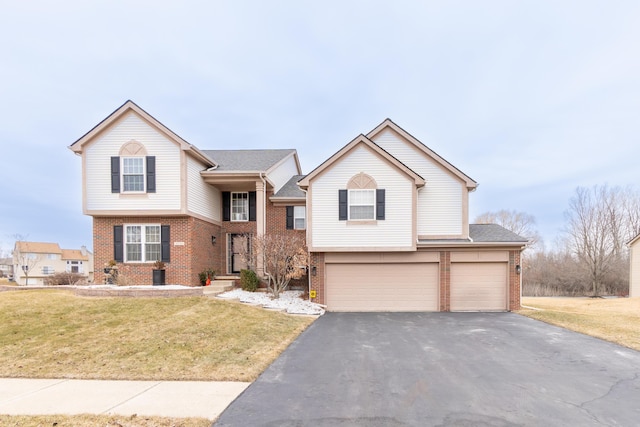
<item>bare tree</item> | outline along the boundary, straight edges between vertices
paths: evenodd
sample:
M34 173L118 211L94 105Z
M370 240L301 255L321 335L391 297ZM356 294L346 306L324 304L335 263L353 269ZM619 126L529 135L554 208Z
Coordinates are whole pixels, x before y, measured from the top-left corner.
M39 261L37 256L33 253L23 252L18 249L18 244L25 241L26 236L19 234L14 234L13 236L16 240L13 253L14 267L14 277L18 276L19 271L23 271L25 276L25 286L28 286L29 274L33 268L37 265Z
M569 210L564 213L568 222L566 230L569 236L569 244L572 251L583 263L588 272L592 287L593 296L599 295L600 286L612 263L617 253L618 239L614 235L619 226L617 220L612 220L612 215L616 215L616 209L613 205L616 197L615 193L606 186L595 186L591 190L581 187L577 188L575 194L569 201Z
M497 224L523 237L527 238L530 242L528 246L530 248L537 249L542 243L542 239L535 227L536 220L534 216L523 212L518 212L514 210L502 210L495 212L486 212L476 217L474 222L480 224Z
M304 238L297 233L268 233L270 234L256 235L252 236L250 240L251 244L250 250L240 255L248 262L248 264L259 273L263 272L267 280L268 291L272 293L275 298L279 298L280 293L286 289L291 279L299 279L305 275L308 262L308 254Z

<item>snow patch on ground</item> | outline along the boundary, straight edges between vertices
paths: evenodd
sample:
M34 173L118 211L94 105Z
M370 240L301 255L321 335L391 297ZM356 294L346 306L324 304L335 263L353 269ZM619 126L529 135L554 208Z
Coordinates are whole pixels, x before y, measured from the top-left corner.
M300 298L302 291L287 291L280 293L279 299L273 299L271 294L263 292L250 292L239 289L235 289L221 294L216 297L224 299L237 299L244 303L260 306L267 309L281 310L291 314L324 315L324 309L318 304Z

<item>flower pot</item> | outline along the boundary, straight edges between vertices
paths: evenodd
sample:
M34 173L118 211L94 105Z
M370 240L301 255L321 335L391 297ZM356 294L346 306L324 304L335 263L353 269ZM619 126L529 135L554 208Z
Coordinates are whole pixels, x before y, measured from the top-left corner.
M164 285L166 284L166 280L165 278L166 274L166 270L157 270L155 269L151 272L153 272L153 285L156 286Z

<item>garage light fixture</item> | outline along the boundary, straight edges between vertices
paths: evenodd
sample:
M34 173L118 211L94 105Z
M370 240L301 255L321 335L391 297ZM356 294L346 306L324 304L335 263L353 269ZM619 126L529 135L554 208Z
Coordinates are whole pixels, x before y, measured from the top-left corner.
M521 273L521 267L520 265L516 265L515 268L515 270L516 274L520 275Z

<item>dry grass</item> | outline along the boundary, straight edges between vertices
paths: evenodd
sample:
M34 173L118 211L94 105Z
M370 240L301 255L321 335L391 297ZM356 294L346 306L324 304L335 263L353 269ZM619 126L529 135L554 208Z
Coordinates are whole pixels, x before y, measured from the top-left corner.
M34 291L0 292L0 377L156 380L197 380L252 381L312 322L314 318L291 316L235 303L201 297L187 298L81 298L62 290L32 290Z
M564 298L524 297L521 305L541 309L540 311L523 308L519 313L529 317L609 341L640 351L640 302L640 298L616 298L612 299L590 298Z
M53 426L60 427L85 427L89 426L112 427L206 427L211 426L211 421L203 418L172 418L141 416L103 415L77 415L73 416L57 415L31 416L18 416L0 415L0 425L7 427L49 427Z

